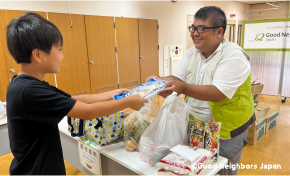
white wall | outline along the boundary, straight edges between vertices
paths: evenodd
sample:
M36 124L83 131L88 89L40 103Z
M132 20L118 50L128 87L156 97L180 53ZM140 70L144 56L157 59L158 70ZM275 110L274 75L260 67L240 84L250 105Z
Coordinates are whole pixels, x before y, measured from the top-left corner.
M289 2L288 1L284 1L281 5L281 9L265 10L263 10L261 9L265 9L276 8L265 3L261 4L250 5L250 10L260 10L262 11L253 11L249 12L249 20L257 20L270 19L287 18L288 18L289 4ZM273 5L278 5L278 2L277 2Z
M249 6L243 3L230 1L178 1L174 3L169 0L167 1L114 1L69 1L71 14L82 14L91 15L125 17L152 19L158 19L159 27L159 73L161 77L163 74L163 46L173 44L183 44L184 48L186 48L187 22L187 14L194 14L199 8L212 5L217 6L224 10L228 18L230 18L230 13L235 13L238 20L249 20L249 13L243 12L249 10ZM21 10L42 11L53 12L68 13L69 11L68 1L0 1L0 9Z

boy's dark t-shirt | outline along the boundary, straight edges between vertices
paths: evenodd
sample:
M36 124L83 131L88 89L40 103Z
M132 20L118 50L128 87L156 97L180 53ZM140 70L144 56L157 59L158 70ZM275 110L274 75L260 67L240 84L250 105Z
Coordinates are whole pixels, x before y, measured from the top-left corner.
M76 102L70 95L50 85L46 82L27 75L19 75L13 77L12 80L7 89L7 106L8 128L11 150L14 156L13 160L10 167L10 174L23 175L25 174L30 175L64 175L66 174L59 132L58 128L58 124L63 118L73 107Z

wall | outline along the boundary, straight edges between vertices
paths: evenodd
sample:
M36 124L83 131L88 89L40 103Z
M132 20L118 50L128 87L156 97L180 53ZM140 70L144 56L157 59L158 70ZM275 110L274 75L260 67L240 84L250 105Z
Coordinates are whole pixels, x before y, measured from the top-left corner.
M249 13L244 12L249 10L249 5L243 3L230 1L178 1L174 3L169 0L167 1L127 1L129 2L121 1L73 1L67 2L69 1L0 1L0 9L21 10L42 11L66 13L70 12L76 14L108 16L139 18L152 19L158 19L159 27L159 73L161 77L163 74L163 46L173 44L183 44L184 48L186 48L187 22L187 15L193 15L199 8L212 5L221 7L225 12L228 18L230 18L230 13L235 13L238 20L249 20Z
M253 11L249 12L249 20L255 20L270 19L287 18L288 18L289 4L289 2L288 1L284 1L281 5L281 9L265 10L261 10L261 9L265 9L276 8L274 7L264 3L262 4L258 4L250 5L250 10L260 10L262 11ZM278 2L277 2L273 5L278 5Z

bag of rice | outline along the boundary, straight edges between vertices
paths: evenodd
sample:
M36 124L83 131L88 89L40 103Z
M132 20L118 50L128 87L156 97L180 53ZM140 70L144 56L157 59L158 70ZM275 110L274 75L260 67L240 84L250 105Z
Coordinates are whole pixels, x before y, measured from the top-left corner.
M164 169L171 171L177 174L186 174L195 175L199 174L202 170L204 164L207 164L216 153L214 150L204 149L203 148L191 147L187 146L188 148L197 152L201 155L192 161L189 160L185 157L179 155L173 152L170 153L165 157L158 162L157 165Z

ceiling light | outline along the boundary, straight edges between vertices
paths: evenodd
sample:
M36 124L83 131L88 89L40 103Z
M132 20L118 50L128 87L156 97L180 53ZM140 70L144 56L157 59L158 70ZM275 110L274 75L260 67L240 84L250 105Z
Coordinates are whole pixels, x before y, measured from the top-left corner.
M270 3L266 2L266 4L279 8L281 8L281 7Z

